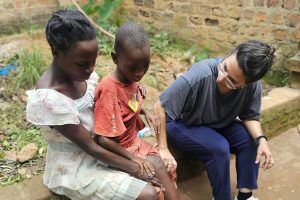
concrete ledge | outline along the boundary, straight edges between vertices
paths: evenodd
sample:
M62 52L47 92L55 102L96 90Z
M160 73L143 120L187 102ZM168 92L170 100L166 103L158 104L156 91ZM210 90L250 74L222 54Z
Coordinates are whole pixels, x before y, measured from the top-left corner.
M300 90L288 88L277 88L273 90L266 96L262 100L262 109L261 120L263 129L268 136L271 137L275 136L300 123ZM54 195L42 184L42 176L40 175L29 180L13 185L2 188L0 188L0 199L19 200L64 200L68 199L62 196ZM191 180L195 180L205 186L200 190L206 193L210 190L208 179L204 168L201 162L193 159L188 155L182 153L171 149L175 156L178 162L178 179L179 191L184 200L187 195L185 191L190 184L186 184ZM153 144L155 143L155 138L146 138L147 141Z
M277 88L273 90L266 96L262 98L262 106L261 119L262 127L265 133L270 137L275 136L287 130L292 127L294 127L298 124L300 124L300 89L295 89L284 87L280 88Z

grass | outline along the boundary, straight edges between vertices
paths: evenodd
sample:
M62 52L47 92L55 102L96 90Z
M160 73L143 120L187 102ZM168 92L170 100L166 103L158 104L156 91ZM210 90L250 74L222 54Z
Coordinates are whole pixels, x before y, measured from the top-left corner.
M28 49L23 49L18 58L17 62L18 70L15 84L17 89L19 88L23 88L28 89L33 87L36 83L45 69L46 65L46 62L41 53L41 49L38 47L33 47L31 51Z

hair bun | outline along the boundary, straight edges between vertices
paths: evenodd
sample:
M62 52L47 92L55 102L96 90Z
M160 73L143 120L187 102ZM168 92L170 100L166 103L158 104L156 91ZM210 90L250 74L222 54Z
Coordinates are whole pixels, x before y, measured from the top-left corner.
M271 57L273 55L276 49L272 46L271 45L268 49L268 53Z

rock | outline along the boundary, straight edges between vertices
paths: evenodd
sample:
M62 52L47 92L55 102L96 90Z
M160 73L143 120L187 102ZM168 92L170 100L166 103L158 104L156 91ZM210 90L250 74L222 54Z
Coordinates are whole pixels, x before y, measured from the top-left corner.
M16 171L21 175L25 175L26 173L26 168L21 168Z
M3 112L7 111L10 107L10 104L7 102L0 102L0 110Z
M17 101L18 103L19 99L18 97L14 95L12 98L13 101Z
M17 156L15 151L13 150L11 151L4 151L5 155L5 159L7 160L16 161L17 160Z
M18 161L22 163L27 161L34 157L38 150L38 147L33 143L31 143L27 145L22 148L18 153L17 157Z
M300 133L300 125L299 123L297 127L298 133Z
M0 142L3 142L5 139L5 135L4 134L0 134Z
M27 102L27 96L23 95L21 97L21 101L25 103Z
M44 150L45 152L45 147L41 147L38 152L40 156L43 155Z

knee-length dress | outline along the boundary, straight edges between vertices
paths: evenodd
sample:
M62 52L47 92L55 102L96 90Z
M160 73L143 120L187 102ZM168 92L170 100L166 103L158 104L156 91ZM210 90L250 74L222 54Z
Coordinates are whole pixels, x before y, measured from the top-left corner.
M101 200L118 199L127 200L136 199L144 188L147 183L141 180L135 178L126 173L109 168L106 164L99 161L86 153L51 126L70 124L77 124L81 123L92 135L93 127L93 110L95 87L98 80L96 73L93 73L87 82L87 90L83 97L74 100L55 90L51 89L36 89L27 91L28 99L26 110L26 116L28 121L36 125L41 126L41 129L44 134L48 144L47 150L45 172L44 171L43 181L46 186L55 193L66 196L71 199L82 199Z

